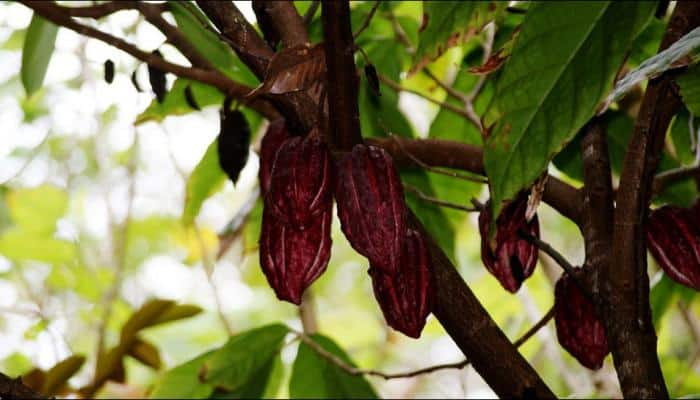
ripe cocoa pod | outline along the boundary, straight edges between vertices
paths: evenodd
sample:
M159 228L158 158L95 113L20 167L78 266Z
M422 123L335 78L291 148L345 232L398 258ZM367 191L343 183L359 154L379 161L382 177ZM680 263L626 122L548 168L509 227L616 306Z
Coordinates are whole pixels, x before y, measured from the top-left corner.
M696 290L700 290L700 203L696 203L691 209L668 205L657 209L650 213L645 229L646 233L647 245L651 253L660 266L669 277L675 281Z
M598 317L594 306L577 285L569 274L564 274L557 282L555 288L555 295L554 316L558 340L563 347L585 367L595 370L602 367L604 359L609 351L604 325Z
M259 254L262 268L268 282L275 292L278 298L298 305L301 301L304 290L325 271L330 257L331 243L330 231L332 218L332 203L329 202L325 210L318 218L315 224L307 226L304 230L297 229L281 222L266 207L263 212Z
M314 224L319 215L324 212L332 202L333 178L333 167L329 150L319 137L312 135L305 137L292 137L287 139L278 150L274 163L270 180L269 191L265 198L265 206L282 222L298 229L304 229L310 224Z
M260 156L259 179L263 195L269 191L272 168L278 151L286 139L290 137L284 119L278 119L270 123L262 139L261 144Z
M406 234L406 221L407 211L402 184L391 157L385 150L377 147L358 144L339 161L336 190L336 198L342 230L353 248L369 259L374 268L380 269L385 273L391 275L397 270L404 238Z
M238 110L230 111L225 107L220 114L220 132L217 141L217 149L220 166L235 185L240 173L247 161L248 157L250 142L250 127L243 113Z
M374 293L389 326L413 338L419 338L432 307L433 295L433 286L429 263L429 256L423 239L419 232L411 229L407 231L401 256L401 263L397 271L393 274L386 273L383 268L378 268L372 264L368 272L372 279Z
M521 196L504 207L496 221L495 243L490 243L489 234L491 219L488 206L481 211L479 217L479 228L481 236L481 258L488 271L496 277L504 288L513 293L517 292L523 281L533 273L537 260L537 247L522 237L519 232L521 229L535 237L539 238L539 224L536 214L528 223L525 218L525 214L527 207L527 196Z

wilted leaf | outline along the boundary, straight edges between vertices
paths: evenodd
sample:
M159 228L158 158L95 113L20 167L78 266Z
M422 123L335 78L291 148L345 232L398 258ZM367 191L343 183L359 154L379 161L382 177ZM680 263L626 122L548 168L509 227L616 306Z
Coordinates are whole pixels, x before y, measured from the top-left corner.
M86 360L84 356L80 355L73 355L61 361L55 365L45 373L43 385L41 391L41 393L47 396L52 396L60 392L63 387L67 384L68 380L80 370Z
M158 349L152 344L139 337L131 345L127 354L133 357L142 363L155 369L159 369L161 365L161 361Z

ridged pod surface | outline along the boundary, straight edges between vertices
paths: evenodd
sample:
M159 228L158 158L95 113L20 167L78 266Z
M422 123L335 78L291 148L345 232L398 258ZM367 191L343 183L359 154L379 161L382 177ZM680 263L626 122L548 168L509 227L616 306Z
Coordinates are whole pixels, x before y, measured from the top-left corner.
M427 317L431 311L433 295L433 287L429 263L430 259L423 239L419 232L409 229L407 232L401 257L401 262L397 271L393 274L388 274L381 269L372 264L368 272L372 279L374 293L389 326L413 338L419 338Z
M261 266L268 281L279 299L291 302L295 304L300 304L303 292L325 271L330 257L331 247L330 231L332 216L332 203L329 203L325 210L318 216L316 222L301 230L283 223L277 219L267 208L264 208L259 251Z
M669 277L675 281L696 290L700 290L700 201L691 208L683 208L676 206L664 206L651 212L646 225L646 231L647 247L660 266Z
M517 292L523 281L532 274L536 266L538 250L536 246L525 239L518 233L521 229L533 236L539 238L540 233L537 215L532 218L530 222L526 222L525 215L527 207L527 197L523 196L505 206L497 219L495 243L489 243L489 234L491 219L488 207L481 211L479 217L479 228L481 236L481 259L488 271L496 277L504 288L513 293Z
M304 137L293 137L286 139L278 151L273 166L268 192L265 198L265 206L277 219L298 229L304 229L310 224L315 224L320 214L324 212L332 202L333 186L333 166L330 153L326 146L318 137L308 136Z
M290 137L286 127L285 120L281 118L270 123L262 139L261 144L260 156L259 179L263 195L269 190L270 183L270 179L274 162L278 151L286 139Z
M406 234L406 223L407 211L402 184L391 157L384 149L359 143L339 161L337 171L336 199L338 207L338 214L343 232L354 249L369 259L372 267L391 275L397 270L402 248L402 243Z
M570 275L564 274L557 282L555 288L555 322L558 340L563 347L585 367L595 370L601 368L604 360L609 351L604 325L598 317L594 306L584 294Z

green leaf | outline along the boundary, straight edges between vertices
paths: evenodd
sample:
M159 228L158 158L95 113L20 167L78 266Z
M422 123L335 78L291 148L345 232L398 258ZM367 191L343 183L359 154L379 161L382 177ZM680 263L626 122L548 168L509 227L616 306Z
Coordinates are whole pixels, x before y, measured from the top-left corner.
M610 86L626 52L637 35L646 26L657 5L651 2L626 3L612 2L543 2L533 4L528 11L510 57L506 62L497 82L496 95L487 115L486 126L492 128L484 153L485 168L489 178L494 215L499 213L502 200L513 199L518 192L529 185L545 171L551 158L563 148L594 113L597 105Z
M44 235L39 235L22 231L17 229L8 229L0 235L0 252L3 256L16 261L29 260L40 261L50 263L64 263L74 260L76 255L76 249L74 243L57 239Z
M413 71L417 70L437 58L450 47L458 45L478 32L481 27L493 18L506 7L507 3L503 2L476 2L454 1L423 1L424 22L427 19L427 25L419 34L419 44L415 56Z
M51 234L55 229L56 221L64 215L67 209L68 203L68 197L65 191L57 187L49 185L43 185L34 188L20 189L15 190L7 194L6 201L10 216L15 224L20 226L23 231L28 233L43 234Z
M52 23L39 16L34 14L27 30L22 55L21 76L21 80L28 98L41 87L54 49L58 27Z
M52 396L56 394L66 385L68 380L80 370L86 360L84 356L78 355L74 355L65 359L53 366L50 370L46 372L41 392L43 395Z
M695 66L676 79L676 81L680 88L681 95L686 106L691 113L695 115L700 115L700 67Z
M207 398L214 392L214 386L203 382L199 378L199 372L207 359L215 352L209 351L189 361L171 369L164 374L156 383L152 392L150 393L149 398L156 398L154 399L167 398L179 399L188 398Z
M215 352L204 364L200 375L204 381L224 390L231 391L238 391L253 379L259 380L261 370L271 371L272 365L270 361L279 353L284 337L289 332L285 326L278 324L273 324L245 332L232 337L223 347Z
M193 223L202 205L206 199L218 191L224 184L227 178L220 166L217 149L217 141L215 138L207 149L204 155L187 180L186 187L185 203L183 213L182 220L185 225L189 225Z
M291 398L377 398L375 391L364 377L351 375L321 356L304 342L301 342L293 367L289 390ZM348 364L354 367L355 365L345 352L331 339L319 334L315 334L310 337L324 349L338 357Z

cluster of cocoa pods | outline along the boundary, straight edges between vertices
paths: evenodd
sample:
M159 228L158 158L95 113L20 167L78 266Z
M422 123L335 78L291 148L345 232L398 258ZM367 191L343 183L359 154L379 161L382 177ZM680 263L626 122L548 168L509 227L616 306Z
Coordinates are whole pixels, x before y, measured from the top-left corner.
M321 139L319 131L314 129L304 137L290 135L282 119L271 123L261 143L261 158L259 175L264 201L260 246L260 263L269 283L279 299L300 304L304 291L326 270L330 258L332 207L335 196L342 231L353 248L368 259L375 296L389 325L410 337L419 337L431 308L433 293L428 251L421 233L407 226L408 210L405 202L402 184L390 155L381 148L360 144L334 162L327 145Z
M530 221L526 221L527 196L523 194L507 204L496 219L496 227L491 227L492 220L488 205L483 208L479 216L479 228L481 236L481 259L487 270L497 278L503 288L512 293L517 292L525 279L532 275L537 262L538 247L527 236L539 238L539 225L536 213ZM566 273L560 277L555 286L555 295L554 316L558 340L562 346L584 366L591 369L601 368L604 359L609 352L604 326L597 313L595 306L579 285L583 277L583 269L575 269L577 276L573 277ZM489 236L491 228L496 230L492 241Z

